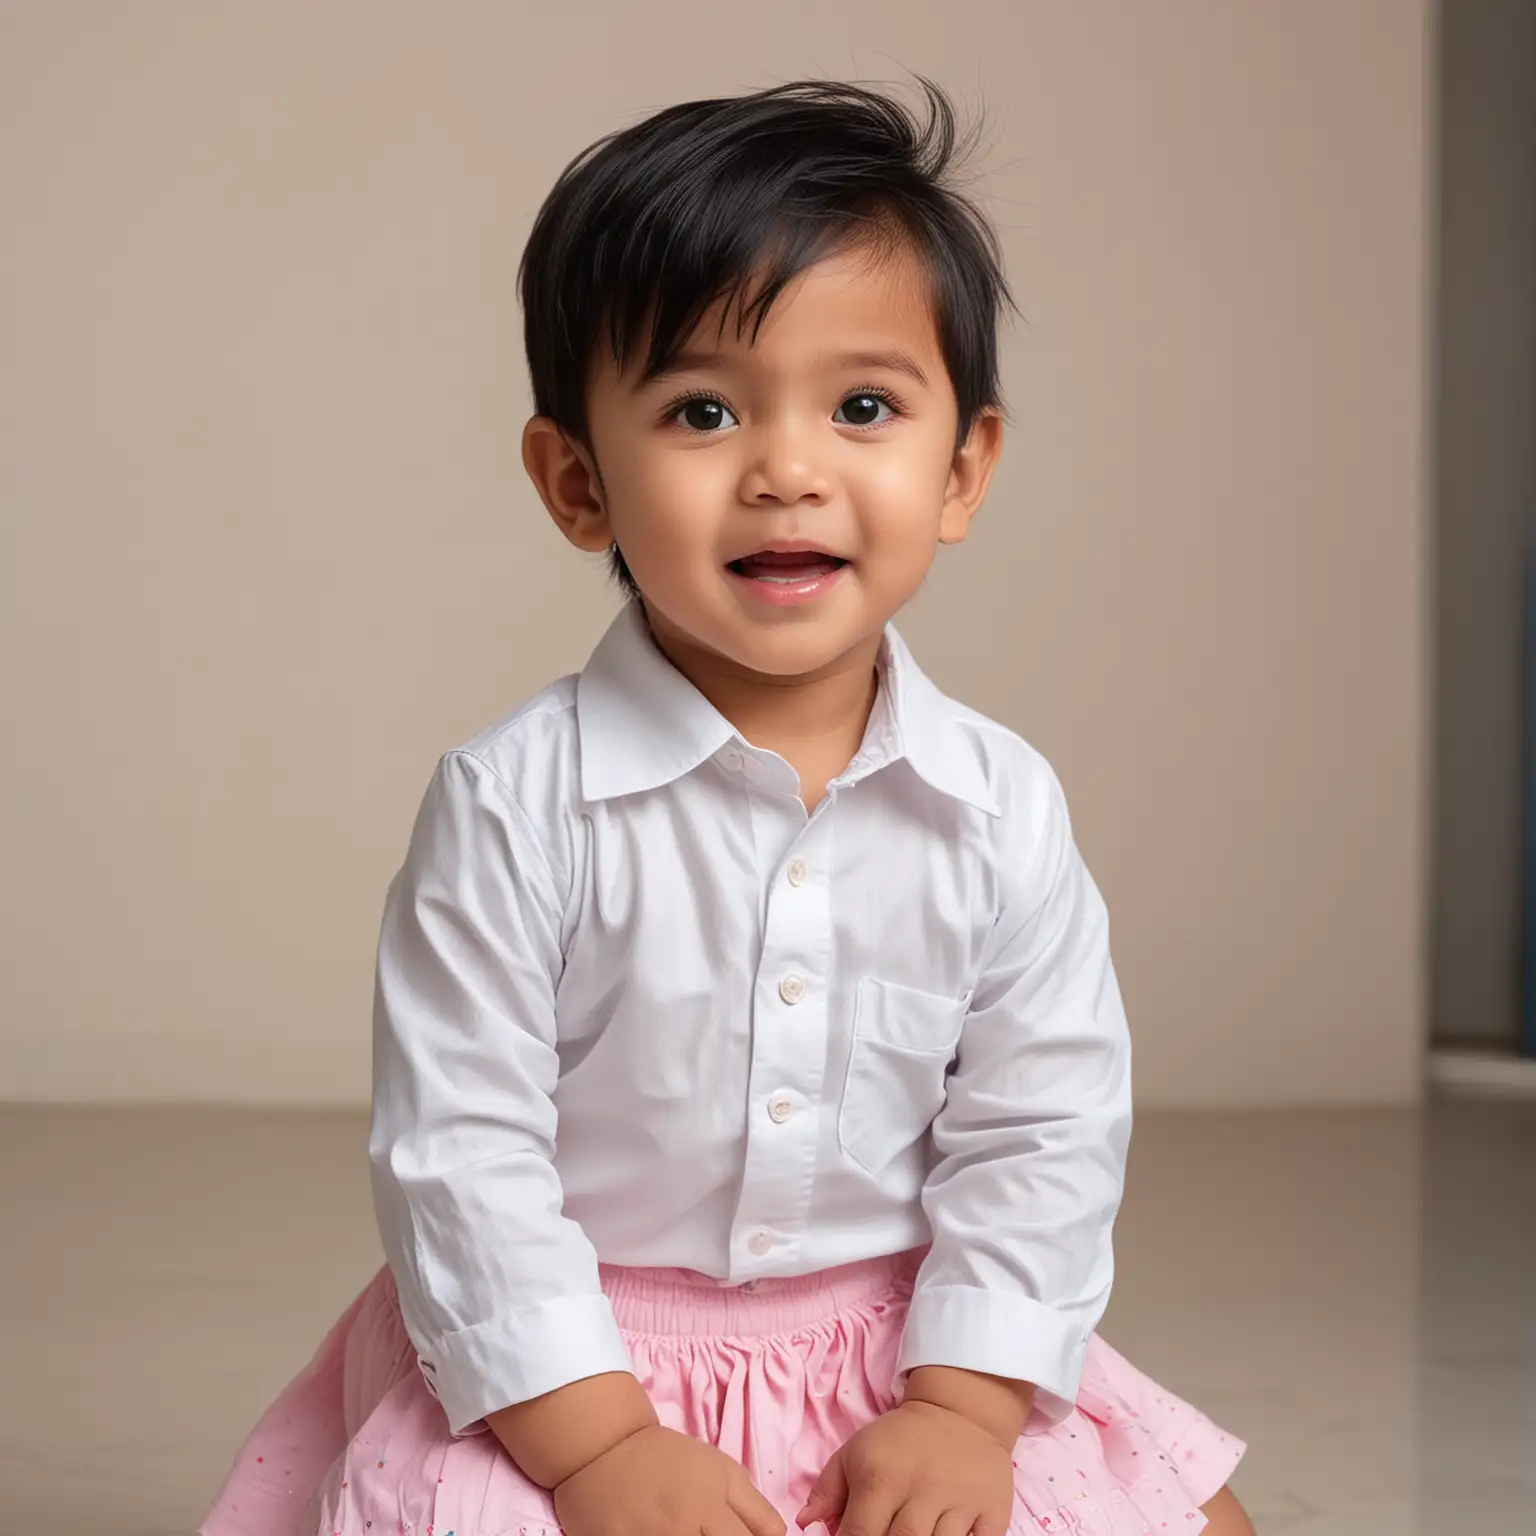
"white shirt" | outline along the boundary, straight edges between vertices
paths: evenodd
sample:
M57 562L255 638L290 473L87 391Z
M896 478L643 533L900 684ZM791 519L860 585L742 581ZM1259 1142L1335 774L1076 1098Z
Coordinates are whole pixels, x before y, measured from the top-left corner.
M1130 1117L1129 1044L1101 899L1075 848L1059 784L1044 759L1006 728L946 698L918 669L894 628L883 638L878 699L859 753L808 817L790 764L750 745L660 653L635 603L616 620L581 675L559 681L438 764L385 908L377 976L372 1164L376 1207L407 1330L456 1435L499 1408L631 1363L600 1285L597 1264L688 1267L732 1286L901 1252L930 1242L900 1347L899 1370L939 1363L1036 1383L1040 1409L1059 1420L1075 1397L1085 1346L1107 1303Z

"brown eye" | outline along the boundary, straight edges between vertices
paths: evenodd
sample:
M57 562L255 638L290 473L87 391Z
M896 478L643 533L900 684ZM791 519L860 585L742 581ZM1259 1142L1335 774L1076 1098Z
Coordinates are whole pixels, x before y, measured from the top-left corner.
M834 420L840 423L861 427L879 424L894 414L886 401L877 395L866 393L856 393L848 397L842 402L834 416Z
M735 424L735 419L721 401L707 398L698 398L685 402L678 410L675 417L689 430L701 433L714 433L726 426Z

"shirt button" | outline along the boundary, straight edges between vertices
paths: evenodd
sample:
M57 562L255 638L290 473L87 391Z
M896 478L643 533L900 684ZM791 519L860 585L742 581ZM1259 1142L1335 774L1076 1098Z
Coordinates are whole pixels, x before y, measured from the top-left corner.
M787 870L787 877L792 886L799 887L804 885L808 877L808 865L805 859L797 856L790 861Z
M781 1125L787 1122L793 1114L793 1103L787 1094L780 1093L773 1096L768 1102L767 1108L770 1119L776 1124Z
M792 974L785 977L780 983L779 992L782 1000L787 1004L793 1005L799 1002L804 998L806 990L805 981L800 976Z
M757 1256L764 1256L772 1249L774 1240L771 1234L763 1229L753 1233L749 1241L748 1246L751 1253Z

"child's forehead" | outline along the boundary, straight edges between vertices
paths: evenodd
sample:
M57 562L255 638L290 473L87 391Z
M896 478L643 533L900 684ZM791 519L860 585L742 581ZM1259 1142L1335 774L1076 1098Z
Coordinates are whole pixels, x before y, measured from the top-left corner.
M867 248L846 245L808 264L774 292L769 286L772 270L762 263L722 295L710 299L693 328L679 335L664 357L653 357L649 368L636 358L625 371L647 375L729 357L770 361L784 354L868 362L868 366L940 353L940 337L933 287L926 264L906 247Z

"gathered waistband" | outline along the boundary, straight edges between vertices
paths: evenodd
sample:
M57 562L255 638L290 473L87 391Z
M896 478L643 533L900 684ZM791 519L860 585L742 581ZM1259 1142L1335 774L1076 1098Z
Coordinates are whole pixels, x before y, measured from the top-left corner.
M915 1250L800 1276L767 1278L733 1286L687 1269L600 1266L600 1279L621 1330L638 1334L704 1337L738 1336L761 1337L791 1332L832 1320L849 1311L885 1300L906 1301L924 1252Z

